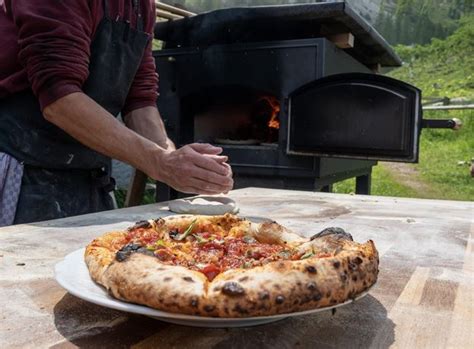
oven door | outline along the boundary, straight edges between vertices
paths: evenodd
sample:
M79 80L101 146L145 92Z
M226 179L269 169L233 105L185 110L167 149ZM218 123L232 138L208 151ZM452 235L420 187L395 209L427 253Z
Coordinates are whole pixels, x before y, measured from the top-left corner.
M288 126L287 153L323 157L337 157L409 162L417 162L419 139L422 121L421 100L421 91L415 87L400 81L383 76L372 74L351 73L334 75L317 80L298 89L291 94L288 101Z

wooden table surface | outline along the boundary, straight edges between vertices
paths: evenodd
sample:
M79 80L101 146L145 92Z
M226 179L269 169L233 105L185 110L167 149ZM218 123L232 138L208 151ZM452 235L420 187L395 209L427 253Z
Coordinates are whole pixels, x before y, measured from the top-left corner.
M142 316L128 314L94 305L68 294L54 281L53 266L67 254L84 246L96 236L110 230L127 228L133 222L166 214L166 204L150 205L27 225L0 228L0 348L19 347L68 347L201 348L268 348L363 347L436 348L441 347L474 348L474 203L464 202L388 198L248 188L229 193L240 207L242 215L272 218L304 235L310 235L329 226L339 226L351 233L357 241L374 240L381 255L379 280L368 296L352 304L339 308L334 315L329 311L285 320L252 328L228 329L205 329L173 325Z

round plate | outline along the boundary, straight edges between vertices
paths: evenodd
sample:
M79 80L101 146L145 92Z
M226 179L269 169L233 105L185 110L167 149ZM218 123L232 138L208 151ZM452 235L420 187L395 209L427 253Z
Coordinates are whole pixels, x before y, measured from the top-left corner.
M228 327L245 327L259 325L277 321L290 317L310 314L325 311L351 303L352 300L334 306L298 312L268 316L264 316L241 318L229 318L207 317L165 312L147 307L118 300L109 296L105 289L94 282L91 278L87 267L84 260L84 253L85 249L83 248L67 255L64 260L56 264L55 269L55 277L58 283L70 293L77 297L95 304L110 308L127 312L149 316L166 322L188 326L217 328ZM368 294L368 290L357 297L356 300Z
M203 215L223 215L227 213L236 214L239 210L234 200L228 197L222 196L197 196L195 197L173 200L168 203L169 210L176 213Z

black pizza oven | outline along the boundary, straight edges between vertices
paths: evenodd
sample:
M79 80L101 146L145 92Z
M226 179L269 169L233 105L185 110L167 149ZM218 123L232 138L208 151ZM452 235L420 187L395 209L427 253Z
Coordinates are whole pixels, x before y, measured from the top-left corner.
M312 190L330 190L333 183L356 176L356 193L370 193L370 173L377 160L417 162L419 138L422 127L454 127L449 120L433 123L422 119L420 90L405 83L375 73L379 66L398 67L401 61L381 36L343 2L299 5L225 9L155 25L155 37L164 42L164 48L153 53L160 78L160 94L158 105L170 136L177 145L200 141L221 145L233 168L236 188L250 186ZM176 193L161 184L157 193L161 200L176 197ZM354 42L346 46L337 41L339 37L353 38Z

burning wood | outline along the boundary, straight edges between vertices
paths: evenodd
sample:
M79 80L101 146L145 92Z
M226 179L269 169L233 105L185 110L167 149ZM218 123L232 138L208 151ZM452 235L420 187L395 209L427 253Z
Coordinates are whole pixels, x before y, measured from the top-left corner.
M259 102L261 101L266 102L268 106L271 110L271 114L270 119L267 124L269 128L278 129L279 129L280 125L279 118L278 120L278 115L280 111L280 104L277 98L276 98L272 96L263 96L259 98Z

